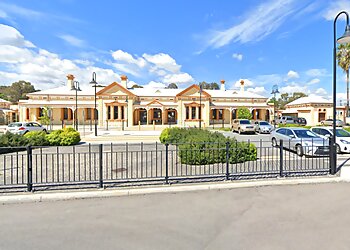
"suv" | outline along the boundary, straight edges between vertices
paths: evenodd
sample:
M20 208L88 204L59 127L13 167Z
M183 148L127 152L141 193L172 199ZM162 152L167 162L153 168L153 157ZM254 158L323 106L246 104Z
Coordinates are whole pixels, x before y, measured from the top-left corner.
M307 124L307 122L305 118L299 117L298 118L294 118L294 121L295 123L303 126Z
M253 124L247 119L236 119L233 121L232 128L232 132L238 132L240 134L244 132L250 132L255 134L255 128Z
M294 123L294 118L291 116L282 116L279 121L280 124L294 124L295 122Z

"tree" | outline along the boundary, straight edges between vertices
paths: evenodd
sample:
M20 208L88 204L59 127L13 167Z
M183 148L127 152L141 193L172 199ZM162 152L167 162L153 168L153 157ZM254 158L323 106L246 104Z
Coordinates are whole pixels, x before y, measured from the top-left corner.
M28 99L26 95L26 94L31 93L37 91L31 83L21 80L20 81L12 83L12 85L10 86L0 86L1 98L5 99L12 102L18 102L19 100L23 100Z
M294 92L290 97L289 93L282 93L280 97L276 102L276 108L279 109L284 109L286 104L287 104L293 101L302 97L306 97L307 95L305 93L299 92ZM273 102L273 98L272 97L271 102Z
M49 111L50 113L49 109L51 108L45 107L42 110L42 116L39 117L39 120L42 125L46 125L48 129L48 125L50 124L50 120Z
M250 119L248 120L252 119L252 115L248 108L246 107L239 107L237 110L237 119Z
M220 89L220 88L218 84L214 82L210 83L208 83L204 81L202 82L200 82L199 85L203 87L201 88L204 89L216 90Z
M178 89L178 85L177 87L176 83L171 83L165 88L168 89Z
M346 74L346 86L347 86L346 90L347 94L346 107L346 117L350 116L349 115L349 78L350 58L350 44L346 43L348 44L341 44L338 46L338 50L336 54L337 60L338 62L338 66L340 66Z
M132 89L137 88L143 88L143 86L136 84L135 84L130 88L134 88Z

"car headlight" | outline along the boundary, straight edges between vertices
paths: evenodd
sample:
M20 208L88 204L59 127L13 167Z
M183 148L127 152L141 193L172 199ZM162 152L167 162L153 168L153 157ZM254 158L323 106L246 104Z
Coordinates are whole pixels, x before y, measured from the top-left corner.
M350 144L350 142L342 139L340 139L340 143L341 142L345 144Z

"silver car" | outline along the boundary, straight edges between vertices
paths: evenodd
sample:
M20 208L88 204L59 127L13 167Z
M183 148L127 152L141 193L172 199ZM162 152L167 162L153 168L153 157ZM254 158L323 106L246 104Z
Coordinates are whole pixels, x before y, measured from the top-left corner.
M238 132L239 134L244 133L254 133L255 135L255 128L253 124L247 119L236 119L233 121L232 128L232 132Z
M336 131L336 147L337 153L350 153L350 133L345 130L341 128L337 128ZM329 140L332 135L333 137L333 128L331 127L312 127L311 130L322 138L328 140Z
M255 121L255 131L259 133L269 133L273 130L273 126L269 123L266 121Z
M329 144L328 140L325 140L317 135L313 132L307 129L303 128L290 128L281 128L272 131L271 135L272 145L276 146L280 145L280 141L283 140L283 147L291 150L296 151L297 155L301 156L306 155L312 156L321 155L329 155Z
M17 134L21 134L22 135L30 131L42 131L46 132L46 129L40 124L36 122L14 122L16 123L11 123L6 127L5 131Z
M333 124L333 119L327 119L322 121L321 120L321 125L328 126L332 126ZM336 126L344 126L344 122L342 120L336 119Z

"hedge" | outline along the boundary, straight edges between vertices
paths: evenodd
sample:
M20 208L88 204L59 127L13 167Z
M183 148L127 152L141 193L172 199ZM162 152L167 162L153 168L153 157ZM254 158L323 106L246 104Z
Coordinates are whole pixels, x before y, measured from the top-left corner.
M229 164L238 163L255 160L257 159L257 152L255 144L249 144L245 142L239 142L233 138L226 138L223 134L216 132L212 132L195 128L184 129L182 128L168 128L163 130L160 136L161 143L166 144L172 144L178 146L180 160L182 164L201 165L226 162L226 144L229 144Z
M38 146L65 146L74 145L79 143L81 139L80 137L80 133L76 131L72 128L66 128L64 129L56 130L48 134L42 131L31 131L23 135L15 134L8 132L0 136L0 147L15 147Z

